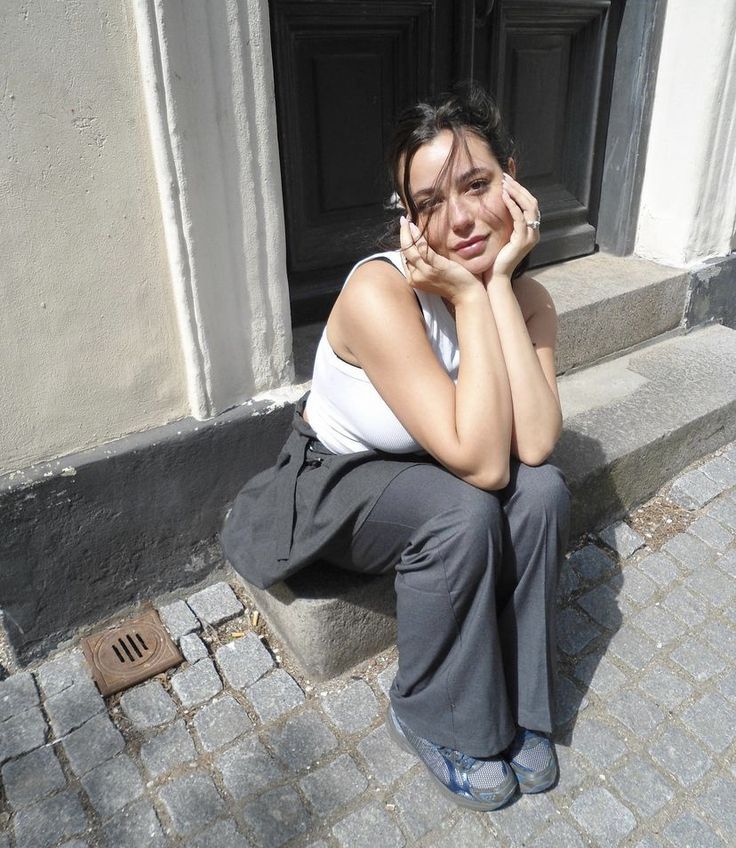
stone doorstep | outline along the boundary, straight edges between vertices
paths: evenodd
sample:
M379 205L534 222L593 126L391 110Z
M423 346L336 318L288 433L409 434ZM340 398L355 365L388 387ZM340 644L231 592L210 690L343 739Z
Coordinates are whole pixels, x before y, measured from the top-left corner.
M573 496L572 538L607 524L650 497L689 464L736 438L736 379L731 370L736 358L736 331L715 324L675 338L669 338L620 358L617 365L621 378L611 400L599 393L599 385L611 387L611 362L560 379L561 395L579 406L578 414L566 421L565 433L551 459L565 471ZM394 643L396 630L393 576L367 577L342 572L321 563L266 591L247 585L247 590L286 649L310 680L321 681L337 675ZM698 387L684 396L681 388L697 380ZM575 381L569 392L565 383Z

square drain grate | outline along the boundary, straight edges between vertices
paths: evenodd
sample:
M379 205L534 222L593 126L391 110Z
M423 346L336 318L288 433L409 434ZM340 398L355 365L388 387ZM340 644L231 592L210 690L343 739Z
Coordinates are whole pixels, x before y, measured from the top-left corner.
M100 633L85 637L81 640L84 653L100 692L104 696L120 691L183 662L183 657L163 626L155 610L151 611Z

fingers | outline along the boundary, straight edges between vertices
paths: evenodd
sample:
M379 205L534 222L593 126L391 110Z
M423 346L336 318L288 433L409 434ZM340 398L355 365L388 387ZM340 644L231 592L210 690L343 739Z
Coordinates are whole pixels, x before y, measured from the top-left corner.
M525 188L508 174L504 173L503 184L505 189L523 212L525 220L529 222L539 220L540 216L539 208L536 198Z
M400 229L401 251L407 269L410 273L415 270L425 273L429 270L435 256L434 252L429 246L426 239L414 223L402 216Z

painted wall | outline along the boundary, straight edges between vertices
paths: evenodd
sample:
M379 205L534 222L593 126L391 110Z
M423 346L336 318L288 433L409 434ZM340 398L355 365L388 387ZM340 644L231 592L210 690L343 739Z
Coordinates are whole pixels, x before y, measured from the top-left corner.
M138 69L134 22L126 3L105 1L5 0L0 11L0 253L0 473L181 418L189 413L184 373Z
M647 155L635 252L640 256L676 266L688 266L715 256L723 256L736 248L736 0L668 0Z

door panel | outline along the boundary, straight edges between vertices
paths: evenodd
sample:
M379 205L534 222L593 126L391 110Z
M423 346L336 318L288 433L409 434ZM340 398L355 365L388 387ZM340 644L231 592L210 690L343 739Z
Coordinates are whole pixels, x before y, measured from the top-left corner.
M531 267L594 251L595 245L595 216L591 206L593 177L598 173L596 142L600 123L607 121L607 92L602 92L604 59L610 46L608 40L612 14L612 0L499 0L477 33L474 67L475 78L484 81L497 98L510 131L517 141L520 179L538 199L543 220L540 242L531 257Z
M404 106L449 84L452 35L451 0L415 0L411 2L382 2L275 0L271 5L281 155L287 230L287 252L293 317L296 324L323 318L352 263L374 249L394 210L387 208L390 191L384 165L384 152L394 121Z

